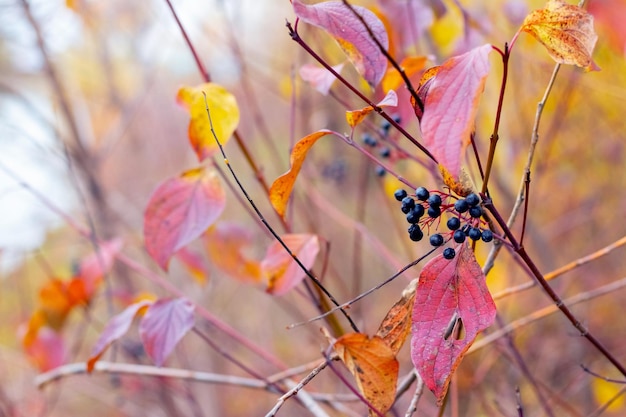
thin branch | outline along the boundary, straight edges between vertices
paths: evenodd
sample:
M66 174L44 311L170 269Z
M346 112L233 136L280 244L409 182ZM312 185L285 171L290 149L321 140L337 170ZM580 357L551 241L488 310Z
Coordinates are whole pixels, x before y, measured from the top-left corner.
M419 375L415 369L414 374L416 375L417 381L416 388L410 404L404 417L412 417L415 412L417 411L417 407L420 400L423 394L425 384L423 380Z

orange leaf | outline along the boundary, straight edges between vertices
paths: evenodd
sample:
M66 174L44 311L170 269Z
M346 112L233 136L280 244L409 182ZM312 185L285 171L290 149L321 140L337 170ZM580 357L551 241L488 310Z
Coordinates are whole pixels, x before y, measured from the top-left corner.
M206 285L209 275L209 271L202 257L196 252L192 251L185 247L177 252L176 257L181 263L187 272L193 277L196 282L202 286Z
M172 255L195 239L202 235L208 227L216 221L225 208L225 192L215 171L200 168L187 171L177 177L171 178L161 184L153 193L148 204L144 217L144 238L146 249L150 255L163 269L167 269L168 264Z
M394 404L399 367L393 351L381 337L375 335L371 338L364 334L358 333L351 333L340 337L334 344L334 349L355 378L358 388L361 393L380 414L386 413Z
M280 216L284 217L286 209L295 181L309 150L316 142L319 138L332 133L330 130L322 130L308 135L296 143L291 153L290 162L291 167L287 172L276 179L270 188L270 200L273 207Z
M427 61L426 56L410 56L403 59L399 66L404 70L405 75L409 78L423 69ZM381 85L383 91L395 90L404 84L401 74L395 68L391 67L387 71L382 81Z
M41 288L39 295L39 302L41 307L41 311L45 318L45 323L54 330L59 330L63 325L69 313L74 305L71 297L68 291L67 283L57 279L53 279Z
M261 279L260 262L250 259L244 254L244 249L252 243L252 236L249 229L241 225L225 222L220 222L206 232L204 240L208 254L212 263L233 278L246 283L258 283Z
M361 122L368 114L374 110L373 106L368 106L359 110L349 111L346 112L346 119L349 125L353 128ZM397 93L393 90L389 90L384 98L376 105L379 107L393 107L397 106L398 102Z
M443 183L459 196L464 197L475 191L474 188L475 188L470 176L467 172L462 166L460 169L458 179L454 178L450 173L443 165L439 165L439 169L442 175Z
M235 97L222 86L212 83L208 83L193 87L182 87L177 93L177 101L191 112L191 119L189 124L188 133L191 144L200 162L214 154L219 148L211 131L210 124L205 105L208 103L214 130L217 137L222 145L226 143L237 128L240 116L238 107ZM206 95L206 103L204 96L203 91Z
M569 4L561 0L549 0L546 5L545 9L536 10L527 15L521 29L536 38L547 50L550 55L557 63L573 65L584 67L587 71L599 69L591 57L597 38L593 25L593 16L578 6Z
M417 279L413 279L403 292L401 298L389 311L381 323L376 335L385 341L395 356L401 348L410 332L412 321L411 316L416 293Z
M276 241L269 247L261 264L262 273L265 278L267 283L267 287L266 291L274 295L283 295L302 281L306 274L302 269L283 247L280 243ZM294 255L296 255L305 268L310 269L313 265L319 250L319 240L316 235L304 234L288 234L280 237Z

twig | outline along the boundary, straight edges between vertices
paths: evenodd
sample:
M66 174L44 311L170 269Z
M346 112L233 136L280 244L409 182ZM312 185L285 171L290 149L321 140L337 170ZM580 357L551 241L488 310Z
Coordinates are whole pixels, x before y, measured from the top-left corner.
M416 375L417 381L416 388L410 404L404 417L412 417L415 412L417 411L417 407L423 393L424 387L424 381L419 375L415 369L414 374Z

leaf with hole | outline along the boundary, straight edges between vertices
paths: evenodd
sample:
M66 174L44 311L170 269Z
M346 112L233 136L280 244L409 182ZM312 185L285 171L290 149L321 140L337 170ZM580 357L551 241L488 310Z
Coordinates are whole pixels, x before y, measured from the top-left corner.
M167 270L169 261L173 254L203 234L207 228L213 224L224 210L226 201L225 193L215 171L204 168L198 168L187 171L180 175L167 180L157 187L150 199L144 215L144 239L147 252L163 269Z

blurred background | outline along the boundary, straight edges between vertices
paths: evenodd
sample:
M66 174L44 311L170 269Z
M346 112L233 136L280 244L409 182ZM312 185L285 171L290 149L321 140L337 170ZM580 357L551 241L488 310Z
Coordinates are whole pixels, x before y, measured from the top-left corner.
M279 395L259 389L138 376L72 375L38 390L33 382L36 375L50 368L52 358L23 349L22 336L47 282L73 278L80 261L93 252L93 243L78 232L75 223L104 240L122 238L124 254L156 272L158 268L143 250L143 214L151 192L164 180L199 165L187 139L188 113L176 103L176 93L182 85L194 86L204 82L166 1L6 0L0 1L0 354L0 416L72 415L115 416L163 415L228 416L266 415ZM586 74L580 68L562 67L544 111L532 174L525 247L544 273L608 246L626 235L625 105L626 101L626 0L589 0L587 6L594 17L599 38L593 58L603 70ZM296 20L288 0L171 1L211 78L236 95L242 113L238 132L268 184L289 168L289 148L300 138L323 127L349 133L344 111L365 106L338 82L324 96L298 76L300 66L316 62L290 39L284 22ZM391 194L400 184L354 149L331 137L320 140L309 156L297 184L289 216L294 232L318 234L326 244L315 268L336 298L346 302L428 251L428 242L412 243L406 234L406 222ZM517 416L515 391L519 386L525 415L546 415L537 390L556 415L626 415L619 385L608 383L581 370L580 363L608 378L621 378L558 312L532 321L467 356L457 371L455 403L444 415L477 416ZM319 331L321 321L286 331L286 326L314 316L317 312L302 290L275 298L213 266L202 240L189 246L207 269L196 278L176 259L166 277L188 296L290 368L318 360L328 344ZM544 5L542 1L502 0L494 1L374 0L353 2L374 9L387 25L395 59L427 55L430 67L486 42L504 48L529 12ZM526 35L520 35L512 55L491 189L495 205L508 217L520 185L536 110L555 65L541 45ZM622 318L626 270L623 246L551 282L561 297L582 299L571 309L617 358L626 363L626 325ZM64 347L54 364L85 361L107 320L141 294L169 295L126 266L117 262L103 287L85 308L75 309L52 337ZM372 115L354 133L359 144L367 134L379 142L371 152L414 184L442 190L442 181L424 166L424 155L396 132L382 134L382 120ZM195 334L189 334L165 365L242 377L249 375ZM372 334L411 278L419 276L419 266L353 306L350 312L363 332ZM249 231L248 257L261 258L271 239L236 191L228 190L227 209L219 221ZM484 163L493 126L502 70L498 54L492 53L491 70L476 125L476 145ZM552 304L538 288L496 299L501 320L488 333L538 313ZM241 148L231 140L226 149L233 168L272 225L284 232ZM281 370L199 320L198 326L225 351L260 375L269 376ZM493 295L531 280L512 255L503 250L487 280ZM333 66L346 59L331 37L301 23L300 35ZM105 360L149 364L134 328ZM307 385L307 391L342 395L350 392L330 370ZM403 127L419 138L419 131L405 92L399 92L401 104L396 111ZM366 415L365 407L354 400L323 405L328 415ZM341 74L372 98L381 99L383 92L370 90L348 63ZM416 415L437 415L433 395L425 393ZM399 354L401 378L411 372L408 343ZM304 408L291 399L278 415L308 415ZM405 415L413 389L399 399L392 415ZM476 182L479 178L474 156L468 151L467 167ZM478 245L478 261L484 261L490 246ZM521 231L521 217L513 229Z

